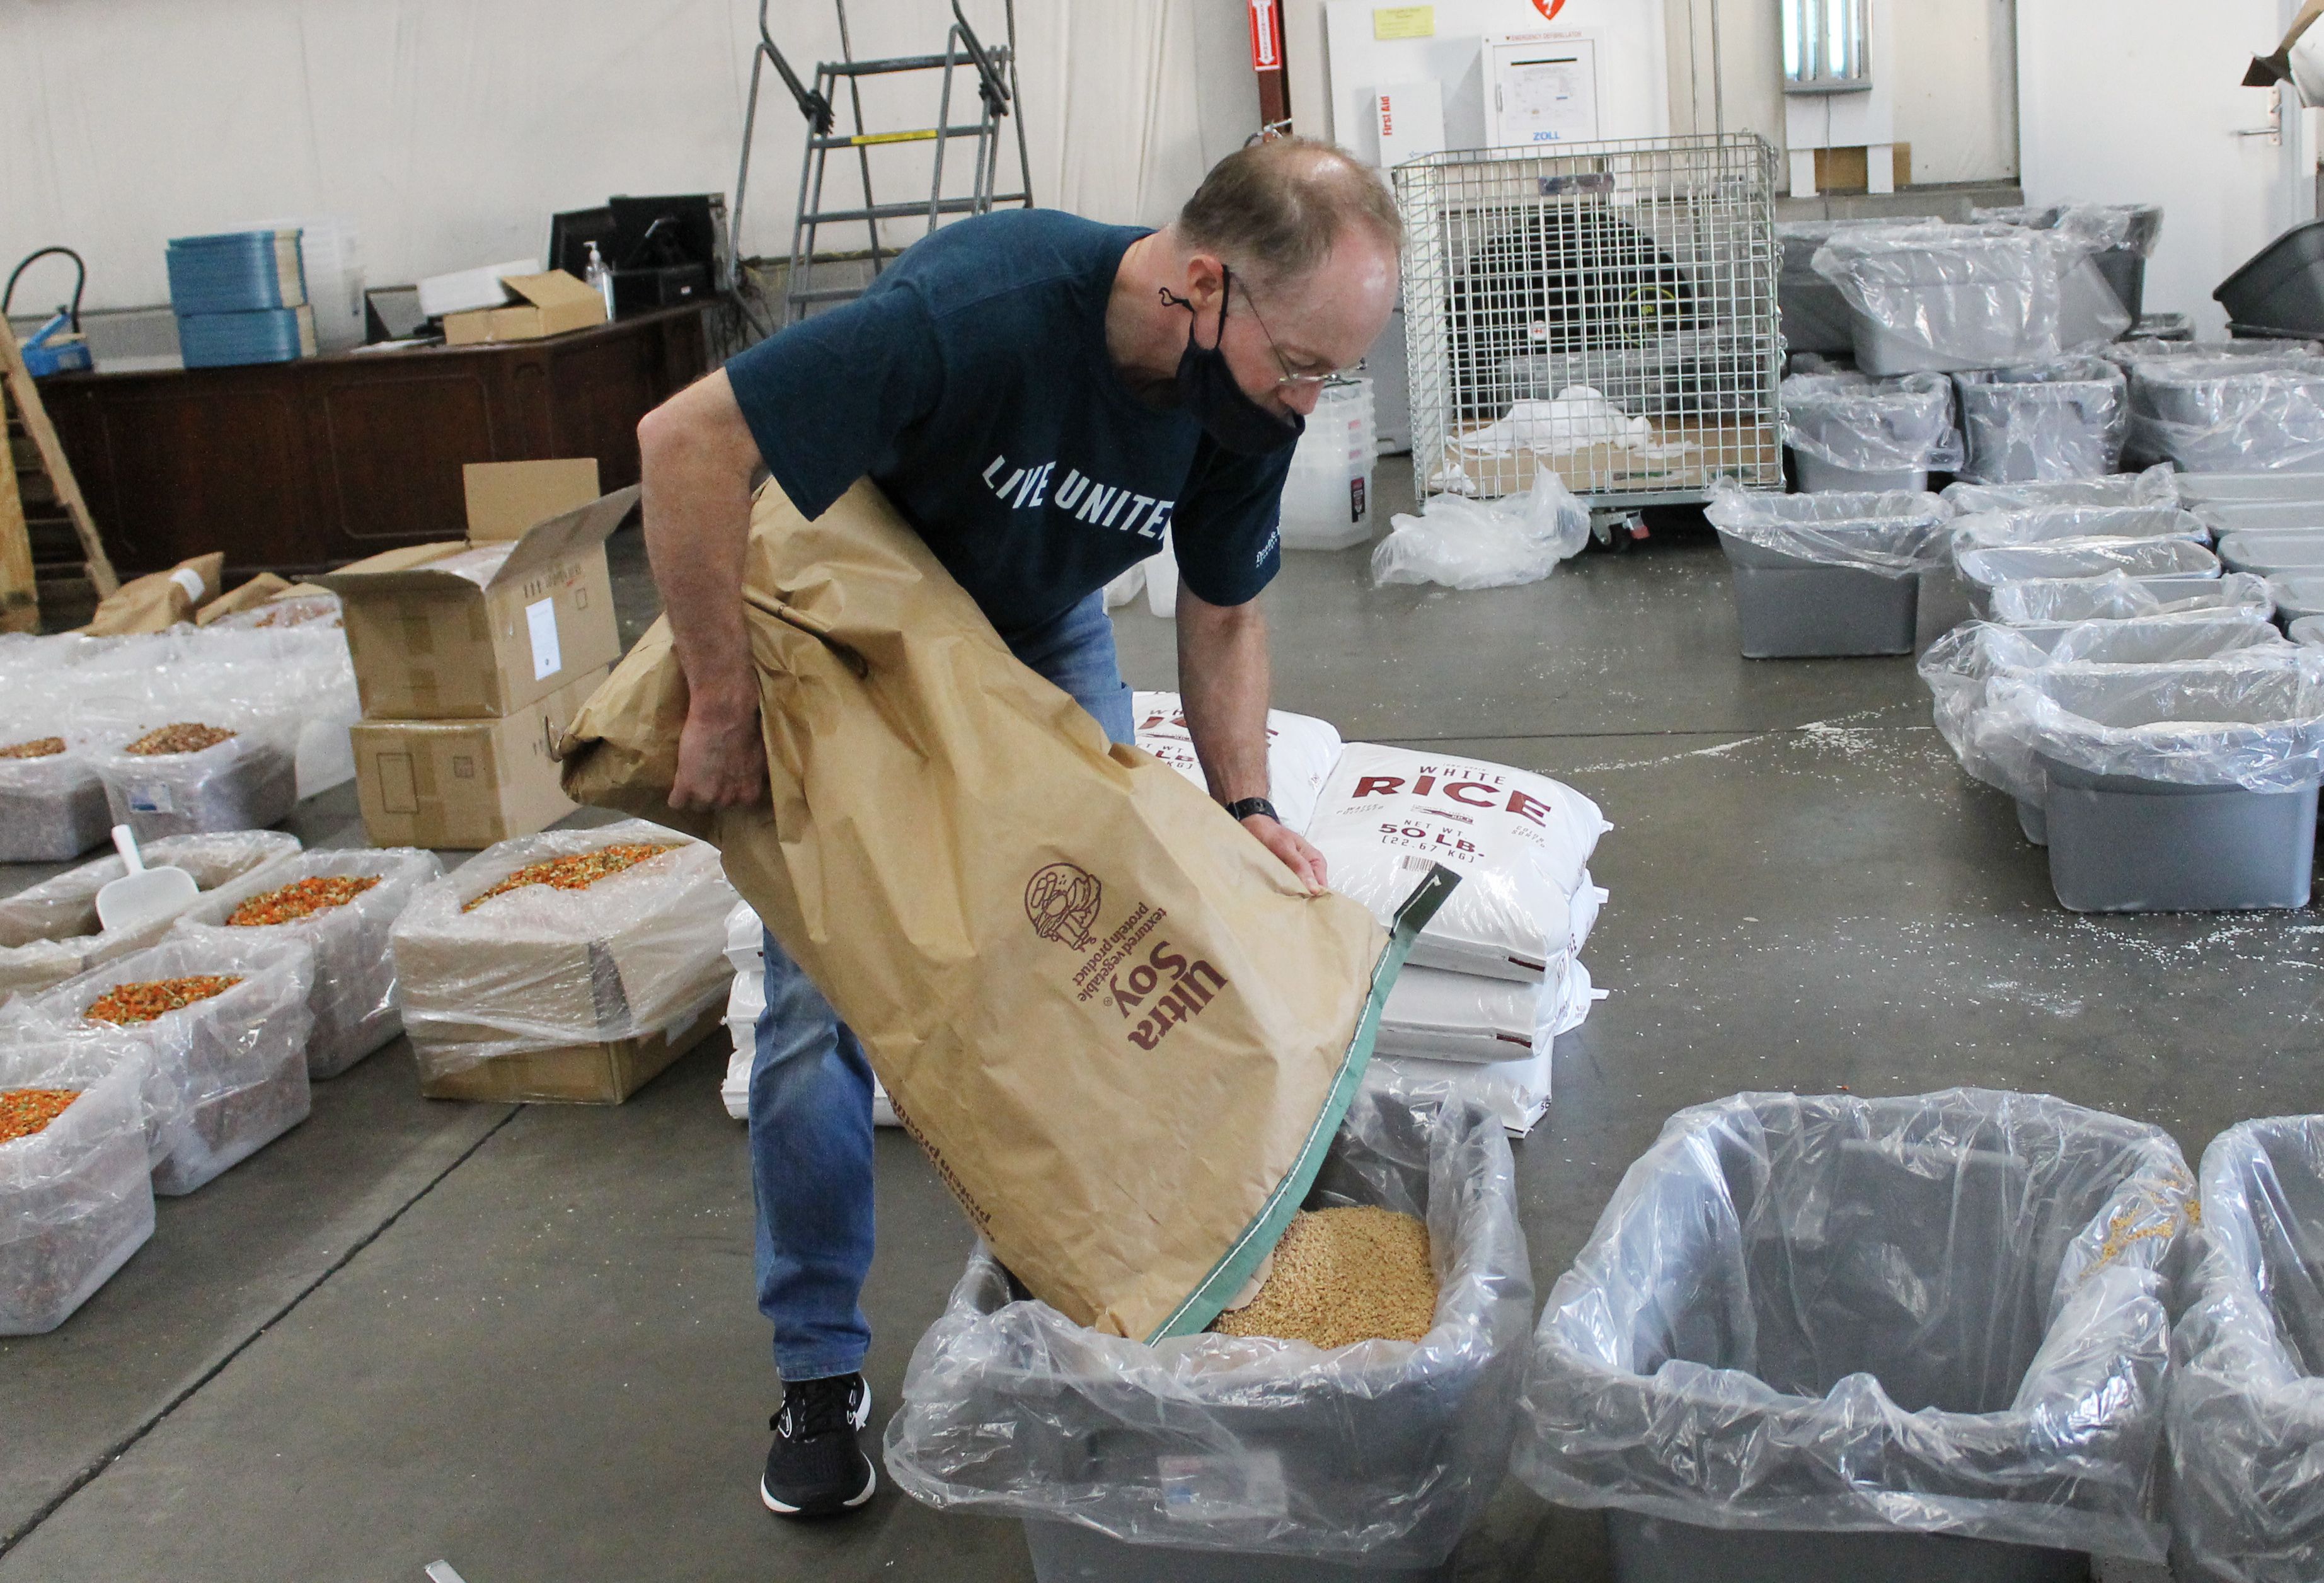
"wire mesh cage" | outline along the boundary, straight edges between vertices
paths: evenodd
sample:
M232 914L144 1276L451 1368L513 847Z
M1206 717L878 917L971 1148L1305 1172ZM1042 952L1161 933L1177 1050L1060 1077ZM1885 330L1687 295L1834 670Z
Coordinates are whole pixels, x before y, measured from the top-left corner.
M1577 495L1605 507L1701 501L1722 474L1750 487L1781 487L1777 253L1773 213L1775 150L1753 133L1575 143L1548 154L1529 149L1449 152L1410 161L1392 172L1406 229L1404 280L1416 492L1500 496L1529 489L1538 467L1551 467Z

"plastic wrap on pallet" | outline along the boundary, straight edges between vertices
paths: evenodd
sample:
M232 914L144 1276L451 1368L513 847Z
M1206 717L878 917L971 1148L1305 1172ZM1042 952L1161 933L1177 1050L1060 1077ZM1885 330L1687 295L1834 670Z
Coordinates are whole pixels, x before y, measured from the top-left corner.
M132 953L11 1006L7 1014L35 1028L78 1030L109 1028L85 1017L90 1005L121 985L199 975L224 975L240 980L219 994L117 1031L144 1050L149 1064L143 1092L144 1123L155 1192L165 1196L191 1192L306 1118L311 1106L305 1052L313 1020L307 1006L315 971L314 952L301 940L226 943L176 939Z
M2129 364L2130 422L2126 455L2133 463L2169 462L2186 472L2306 471L2324 469L2324 357L2301 353L2277 354L2148 360Z
M1958 466L1962 459L1961 437L1954 423L1952 387L1941 375L1926 374L1877 381L1861 373L1791 374L1779 387L1787 443L1794 450L1837 467L1856 472L1947 470Z
M1538 581L1586 548L1591 533L1589 511L1550 468L1542 467L1526 495L1494 501L1470 500L1456 494L1436 494L1425 501L1420 516L1398 514L1391 518L1391 531L1374 549L1370 568L1376 584L1436 584L1464 590L1515 585Z
M2138 473L2119 473L2100 477L1987 483L1954 482L1939 492L1959 513L2054 506L2177 505L2181 503L2174 468L2160 463Z
M2127 384L2119 368L2101 358L2084 355L2014 368L1961 372L1956 374L1965 450L1961 476L1987 483L2098 478L2112 474L2120 464L2128 427Z
M2236 786L2256 793L2298 790L2324 782L2324 654L2288 645L2231 653L2203 661L2140 665L2061 664L2030 672L2001 672L1987 679L1985 705L1968 721L1969 751L1993 768L1993 782L2025 801L2046 803L2046 784L2036 758L2046 758L2090 774L2180 785Z
M1749 1093L1679 1112L1625 1177L1573 1266L1554 1288L1535 1338L1514 1470L1548 1499L1729 1529L1932 1532L2161 1560L2165 1534L2150 1508L2150 1473L2161 1431L2170 1265L2192 1187L2177 1147L2162 1130L2041 1096L1959 1090L1895 1100Z
M2194 544L2209 544L2209 528L2197 515L2172 504L2126 506L2052 505L1971 512L1954 518L1950 528L1955 554L1980 548L2042 545L2084 539L2182 539Z
M1948 555L1944 529L1952 511L1934 493L1906 492L1850 492L1787 495L1746 491L1724 477L1714 483L1705 515L1715 527L1738 539L1805 561L1866 570L1890 576L1910 575L1943 565Z
M40 1132L0 1145L0 1336L41 1334L60 1325L150 1238L155 1220L141 1098L147 1072L144 1050L115 1034L91 1033L45 1032L0 1044L0 1091L31 1088L72 1091L71 1101Z
M1987 704L1987 685L1997 675L2030 672L2062 664L2152 664L2204 660L2232 653L2284 649L2286 640L2263 613L2229 610L2097 621L2027 629L1972 621L1957 627L1932 643L1918 661L1919 674L1932 694L1935 726L1967 773L1986 783L2040 801L2022 775L2017 785L2005 784L2003 772L1978 746L1972 724Z
M96 911L96 896L104 885L127 872L119 856L108 854L0 900L0 999L43 989L113 959L159 942L174 924L177 914L167 915L134 930L103 930ZM144 845L142 853L150 867L179 867L192 875L199 888L208 891L247 874L267 871L296 856L302 848L297 836L272 831L239 831L167 838Z
M191 939L230 944L242 939L303 939L314 949L317 969L309 1003L315 1025L308 1045L309 1075L318 1080L335 1077L401 1033L402 1027L391 929L420 888L442 876L442 863L429 851L394 848L315 851L220 888L179 917L174 932ZM343 904L276 925L236 925L227 922L243 903L307 879L336 878L372 879L378 882Z
M1474 1106L1421 1112L1368 1093L1351 1107L1308 1205L1373 1203L1425 1219L1440 1290L1434 1327L1420 1342L1371 1340L1326 1352L1306 1342L1200 1334L1149 1345L1078 1327L1042 1302L1014 1297L1009 1274L982 1248L915 1351L884 1447L889 1473L908 1494L934 1507L1073 1523L1127 1542L1397 1568L1441 1563L1490 1496L1506 1461L1533 1287L1525 1242L1517 1219L1512 1159L1500 1126Z
M1853 315L1857 364L1868 373L1946 373L2037 362L2115 338L2131 321L2080 244L2057 234L2006 225L1953 225L1923 223L1836 232L1815 253L1812 267L1840 290Z
M2200 1256L2189 1287L2190 1301L2175 1333L2169 1422L2172 1523L2184 1551L2212 1577L2236 1583L2306 1583L2324 1574L2324 1485L2315 1472L2324 1455L2324 1404L2316 1381L2324 1371L2324 1116L2298 1116L2244 1122L2216 1137L2202 1156Z
M730 982L725 923L738 898L725 881L716 848L643 821L629 820L589 829L559 830L504 841L420 889L392 930L405 1022L425 1077L448 1074L502 1055L643 1037L678 1028L726 994ZM576 890L534 883L509 890L468 911L469 904L503 879L530 866L634 842L670 849Z
M2270 617L2275 609L2265 578L2245 574L2229 574L2211 579L2146 579L2119 572L2101 576L2025 580L2003 584L1990 591L1991 619L2013 625L2108 620L2202 611L2236 612Z

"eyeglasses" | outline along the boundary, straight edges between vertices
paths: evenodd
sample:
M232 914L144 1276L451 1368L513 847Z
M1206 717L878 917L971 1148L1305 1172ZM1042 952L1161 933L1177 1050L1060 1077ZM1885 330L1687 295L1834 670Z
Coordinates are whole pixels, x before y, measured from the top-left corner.
M1232 284L1240 286L1252 316L1269 342L1271 350L1283 373L1275 388L1300 391L1319 391L1327 385L1349 378L1354 365L1329 370L1317 374L1301 374L1294 372L1279 344L1273 336L1245 281L1236 278Z

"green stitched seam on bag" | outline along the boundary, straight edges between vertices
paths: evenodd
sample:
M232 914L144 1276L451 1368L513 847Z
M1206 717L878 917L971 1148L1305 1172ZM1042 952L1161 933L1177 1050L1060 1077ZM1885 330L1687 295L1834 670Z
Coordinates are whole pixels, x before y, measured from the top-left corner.
M1416 937L1462 879L1442 865L1434 865L1397 910L1388 943L1375 966L1363 1011L1327 1098L1296 1161L1256 1215L1208 1274L1147 1339L1148 1344L1172 1337L1196 1334L1207 1329L1249 1281L1280 1239L1308 1193L1367 1070L1386 1000Z

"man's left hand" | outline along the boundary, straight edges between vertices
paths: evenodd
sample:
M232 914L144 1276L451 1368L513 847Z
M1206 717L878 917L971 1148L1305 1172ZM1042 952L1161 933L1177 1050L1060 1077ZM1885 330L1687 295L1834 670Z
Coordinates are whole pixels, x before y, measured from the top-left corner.
M1323 854L1303 837L1271 817L1255 814L1240 822L1307 887L1311 895L1321 894L1328 888L1327 863Z

